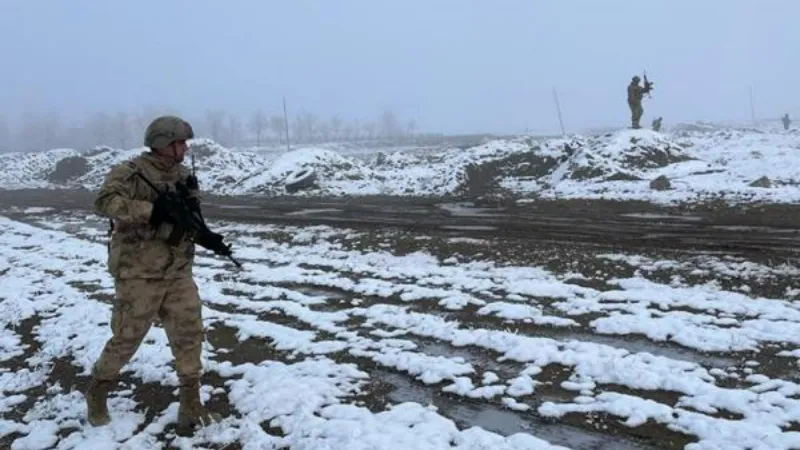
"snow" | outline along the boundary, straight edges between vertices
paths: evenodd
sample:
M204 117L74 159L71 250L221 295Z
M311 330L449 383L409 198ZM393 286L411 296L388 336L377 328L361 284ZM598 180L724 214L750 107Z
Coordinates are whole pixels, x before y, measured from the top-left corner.
M203 349L207 369L229 378L227 397L242 417L210 426L194 438L200 442L244 441L248 448L395 448L399 444L416 449L456 448L461 449L495 448L508 449L559 449L529 435L503 437L480 429L459 430L453 422L421 404L403 403L376 414L363 407L341 403L343 397L358 393L367 374L351 364L340 364L326 358L287 364L271 361L235 365L210 361L212 351L207 344ZM36 331L43 346L32 360L42 363L56 357L70 357L85 376L108 335L109 306L89 299L70 284L78 280L97 279L106 291L111 288L100 264L105 250L101 244L90 244L60 231L47 231L3 218L0 222L0 244L4 249L0 261L2 305L18 312L1 316L4 324L47 313ZM4 421L0 430L2 436L16 431L25 435L15 440L12 449L46 449L58 442L57 431L70 428L58 448L108 448L109 440L129 448L160 448L154 437L176 419L177 409L175 403L142 430L144 415L135 411L135 401L125 397L111 398L112 424L98 429L82 425L85 408L81 394L74 391L40 399L22 422ZM427 382L471 371L468 365L455 363L444 357L432 357L400 350L390 353L391 343L356 339L355 346L365 349L375 345L380 351L362 351L382 363L419 375ZM244 337L254 335L275 337L279 347L301 352L332 352L340 348L314 347L312 333L255 320L252 316L211 311L204 319L208 322L224 321L235 325ZM165 335L160 328L153 328L126 371L142 382L176 383ZM1 408L7 411L26 397L24 392L42 385L47 373L24 370L0 373ZM301 318L333 327L338 314L314 313L297 304L291 304L307 313ZM265 421L285 429L286 437L267 435L258 424ZM40 277L43 270L60 270L60 277ZM12 350L22 345L8 342ZM36 248L23 246L32 241Z
M207 139L197 139L191 143L197 158L198 175L205 189L222 195L285 195L284 181L291 173L306 168L317 170L317 186L292 195L357 196L361 195L440 196L458 194L467 188L469 167L486 167L497 187L524 198L601 198L623 200L647 200L659 203L670 203L720 199L731 202L794 202L800 200L800 148L797 130L693 127L661 133L645 130L625 130L599 135L578 135L562 138L520 137L494 140L471 148L432 148L428 151L362 152L357 156L345 146L309 147L280 152L225 148ZM147 149L118 150L104 147L85 151L59 149L36 153L15 153L0 155L0 163L7 169L0 177L0 189L78 187L92 190L98 187L110 165L134 156ZM82 157L88 162L88 170L62 182L49 181L57 163L67 157ZM671 189L660 191L650 188L649 181L664 175L671 183ZM751 187L749 183L766 176L771 182L771 187Z
M205 370L223 379L222 388L205 387L203 398L226 397L234 414L188 438L171 437L176 448L207 448L237 441L250 448L554 449L559 448L535 436L537 429L505 436L478 426L458 426L439 405L400 401L372 411L353 400L370 389L377 367L407 376L421 386L467 400L501 405L516 414L538 414L556 419L568 413L606 412L631 428L650 420L695 438L689 449L796 448L800 435L787 429L800 420L800 384L765 372L753 360L741 371L727 366L711 367L701 355L705 352L759 351L776 342L800 349L800 313L793 301L726 290L715 284L663 283L647 277L648 270L697 269L755 280L793 274L780 268L707 255L681 261L622 254L600 254L601 259L638 268L636 276L612 278L602 290L569 283L576 274L561 274L538 267L505 265L486 260L455 264L421 251L404 255L348 249L336 240L356 232L325 227L302 228L228 223L213 225L232 237L245 270L230 275L222 261L200 249L195 275L204 303L204 322L209 329L231 328L238 343L226 349L206 341L202 351ZM83 398L73 387L52 386L46 394L35 392L50 376L55 358L69 360L78 374L85 377L108 336L109 305L95 297L114 293L105 266L106 250L101 229L66 227L86 221L86 217L48 214L27 224L0 215L0 317L3 354L26 355L15 371L0 368L0 437L16 433L12 449L65 448L109 448L107 442L116 442L117 448L162 448L157 438L176 421L177 399L149 420L145 415L146 407L130 393L146 382L174 389L177 383L165 334L160 327L153 327L124 374L134 381L128 390L115 392L110 403L113 423L96 429L86 425ZM265 352L239 364L225 358L247 339L262 339ZM18 330L22 320L35 318L37 350L27 348ZM543 375L553 364L567 368L566 380L554 387ZM559 399L536 399L540 391L557 388L568 394ZM21 419L7 414L26 399L34 403ZM659 391L677 394L675 403L640 393ZM686 352L665 352L656 344L668 340ZM514 325L541 326L535 335L512 329ZM587 337L587 332L622 337L615 342ZM293 237L292 243L280 242L269 236L279 231ZM652 343L635 347L628 342L630 336ZM281 435L267 433L260 424L283 430ZM716 414L722 411L740 415L735 421ZM799 352L786 351L780 357L797 360Z

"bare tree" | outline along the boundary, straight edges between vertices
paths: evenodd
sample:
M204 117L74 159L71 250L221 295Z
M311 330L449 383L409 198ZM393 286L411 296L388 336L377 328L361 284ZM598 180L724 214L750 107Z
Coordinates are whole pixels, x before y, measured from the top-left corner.
M388 138L395 138L400 136L401 132L401 126L394 112L387 109L381 114L380 123L380 132L383 137Z
M362 139L363 132L362 127L360 122L356 119L349 125L350 129L349 134L349 138L357 141Z
M295 118L294 134L297 136L297 140L301 142L313 142L317 134L318 122L318 118L310 112L303 112Z
M324 142L329 142L331 139L331 128L330 123L323 120L319 122L316 126L316 135L319 141Z
M93 114L87 119L85 128L91 138L91 145L110 145L112 140L113 120L106 112L98 112Z
M367 122L362 125L362 128L365 135L365 140L372 140L377 138L377 133L378 125L373 122Z
M54 113L49 113L41 117L40 121L41 121L40 125L43 142L43 148L48 149L52 149L61 146L62 138L61 121L58 115Z
M357 137L355 134L356 127L352 124L344 124L341 129L340 134L342 140L348 141L353 140Z
M22 121L20 128L18 132L16 145L23 151L37 151L53 149L64 143L60 136L59 118L54 114L36 115L38 114L26 114Z
M120 111L115 114L112 121L112 132L119 144L120 148L127 149L129 144L131 143L131 137L132 133L131 126L132 121L127 113Z
M132 127L135 131L135 133L140 133L143 137L146 129L150 122L156 116L149 116L146 112L142 111L144 112L135 113L131 119Z
M286 124L283 116L272 116L269 120L269 128L272 133L277 137L280 143L284 143L285 139L285 128Z
M411 119L407 121L405 128L405 133L408 138L412 138L414 135L418 127L416 121L412 119Z
M417 122L413 119L411 119L407 121L406 126L406 133L410 135L413 135L416 131L418 127Z
M242 126L241 122L237 116L232 114L228 116L228 140L227 144L230 148L239 144L242 133Z
M0 153L10 151L11 149L11 143L10 128L8 122L4 116L0 116Z
M39 118L31 114L26 114L22 117L16 136L16 146L22 151L47 150L42 146L41 137L41 123Z
M84 123L83 125L74 125L68 126L61 131L59 135L59 146L65 146L73 148L85 148L93 146L93 139L87 131Z
M338 115L334 115L329 122L329 126L331 137L332 139L336 140L340 139L343 130L344 122Z
M270 125L269 120L263 111L259 110L253 113L248 124L249 131L256 135L256 145L259 146L261 145L261 139L263 134L267 129Z
M219 142L223 139L224 125L226 114L223 110L208 110L205 115L206 125L213 141Z

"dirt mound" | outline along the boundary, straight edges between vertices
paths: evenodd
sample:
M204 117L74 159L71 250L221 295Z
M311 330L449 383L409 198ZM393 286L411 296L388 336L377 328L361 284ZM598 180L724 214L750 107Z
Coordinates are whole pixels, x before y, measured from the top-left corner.
M671 182L666 176L662 175L652 180L649 184L649 187L654 190L663 191L671 189Z
M645 172L652 169L662 168L668 165L692 159L681 145L658 133L647 130L638 130L634 131L625 131L615 134L609 134L578 143L578 149L570 158L567 166L568 178L574 180L640 180L646 177Z
M77 156L71 156L60 160L56 164L54 170L47 175L47 179L51 182L56 183L67 183L87 174L90 170L91 166L85 157Z
M537 146L532 146L529 151L513 153L501 158L467 165L464 170L463 181L457 190L459 194L472 198L489 194L494 194L505 190L499 187L499 181L506 177L539 179L549 175L568 159L578 145L577 141L570 141L556 147L556 149Z
M97 147L87 150L80 155L86 158L91 158L107 153L112 153L116 151L116 150L110 147L106 146L97 146Z
M649 171L692 159L683 146L659 133L648 130L627 130L595 137L580 137L551 141L546 144L531 146L529 151L518 152L496 159L471 164L465 167L463 182L457 193L471 198L498 193L505 190L501 185L504 179L535 183L543 188L556 185L564 180L581 181L626 181L647 179L652 177Z
M772 187L772 181L766 176L762 176L749 184L750 187L753 187L768 188Z
M691 123L680 123L673 126L673 132L712 132L720 129L720 126L716 125L712 123L701 121Z
M200 159L207 158L211 156L222 148L219 144L209 139L196 139L189 142L189 148L190 152L194 154L196 158Z

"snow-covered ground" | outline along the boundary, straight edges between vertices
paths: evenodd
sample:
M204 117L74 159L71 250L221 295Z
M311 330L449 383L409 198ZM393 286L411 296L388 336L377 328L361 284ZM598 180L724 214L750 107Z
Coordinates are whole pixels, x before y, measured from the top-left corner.
M527 137L490 141L471 148L410 148L387 152L375 150L370 154L362 148L354 149L345 146L321 148L302 148L287 152L253 149L227 149L207 140L194 141L199 176L204 188L219 194L238 195L273 195L286 193L284 182L288 174L312 166L317 172L317 186L294 195L348 195L440 196L465 193L476 180L470 178L470 170L479 167L488 168L489 182L481 181L482 189L497 190L506 195L533 198L603 198L621 200L649 200L659 203L689 202L701 200L792 202L800 200L800 134L798 129L695 128L659 133L648 130L623 130L602 135L544 139ZM0 189L80 187L94 189L100 184L110 165L139 154L143 149L119 150L105 148L82 151L61 149L45 152L0 155L0 163L5 169L0 176ZM651 187L651 181L662 176L669 180L669 189L658 190ZM58 163L71 156L73 168L59 168ZM750 185L763 177L769 180L756 186Z
M229 403L229 417L189 438L174 437L176 379L163 329L153 328L125 373L127 383L113 394L111 425L94 429L84 424L85 406L73 378L85 376L107 337L112 282L105 270L105 224L92 216L31 209L0 214L0 414L0 441L15 449L164 449L165 439L178 448L218 448L236 441L242 448L341 449L520 449L587 448L787 449L800 447L800 384L796 384L800 349L800 306L794 284L798 270L784 261L764 263L716 255L638 255L589 250L580 256L541 259L532 251L528 262L502 262L489 256L500 250L496 241L415 235L401 255L392 252L397 240L390 232L370 233L324 227L301 228L218 223L213 226L231 238L245 269L231 273L229 264L201 250L196 271L209 336L203 355L206 371L216 377L203 394L213 404ZM153 396L136 396L144 388L166 395L169 402L157 408ZM651 438L643 448L633 435Z

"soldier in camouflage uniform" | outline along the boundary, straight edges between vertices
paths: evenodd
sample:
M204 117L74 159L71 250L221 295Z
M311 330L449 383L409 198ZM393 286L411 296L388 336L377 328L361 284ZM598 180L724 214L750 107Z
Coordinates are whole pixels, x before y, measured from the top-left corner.
M166 241L173 227L166 197L158 194L135 174L139 172L162 190L174 190L175 183L181 181L189 187L191 196L198 200L197 181L181 164L188 149L186 141L194 136L191 126L179 117L163 116L154 120L146 130L144 142L150 150L112 168L97 196L94 205L98 213L111 219L112 231L109 247L108 268L114 279L116 295L110 324L113 334L94 365L86 396L89 422L95 426L107 424L110 420L107 405L107 396L123 366L131 359L155 320L160 320L168 337L180 383L180 403L178 415L178 433L186 434L197 425L204 425L221 418L217 415L209 413L201 403L199 395L201 371L201 347L204 337L200 300L192 272L195 250L194 235L186 233L177 246L170 246Z
M632 128L637 129L641 128L640 124L640 120L643 114L642 100L644 95L651 90L650 86L639 86L640 76L634 76L627 90L627 99L631 112Z

